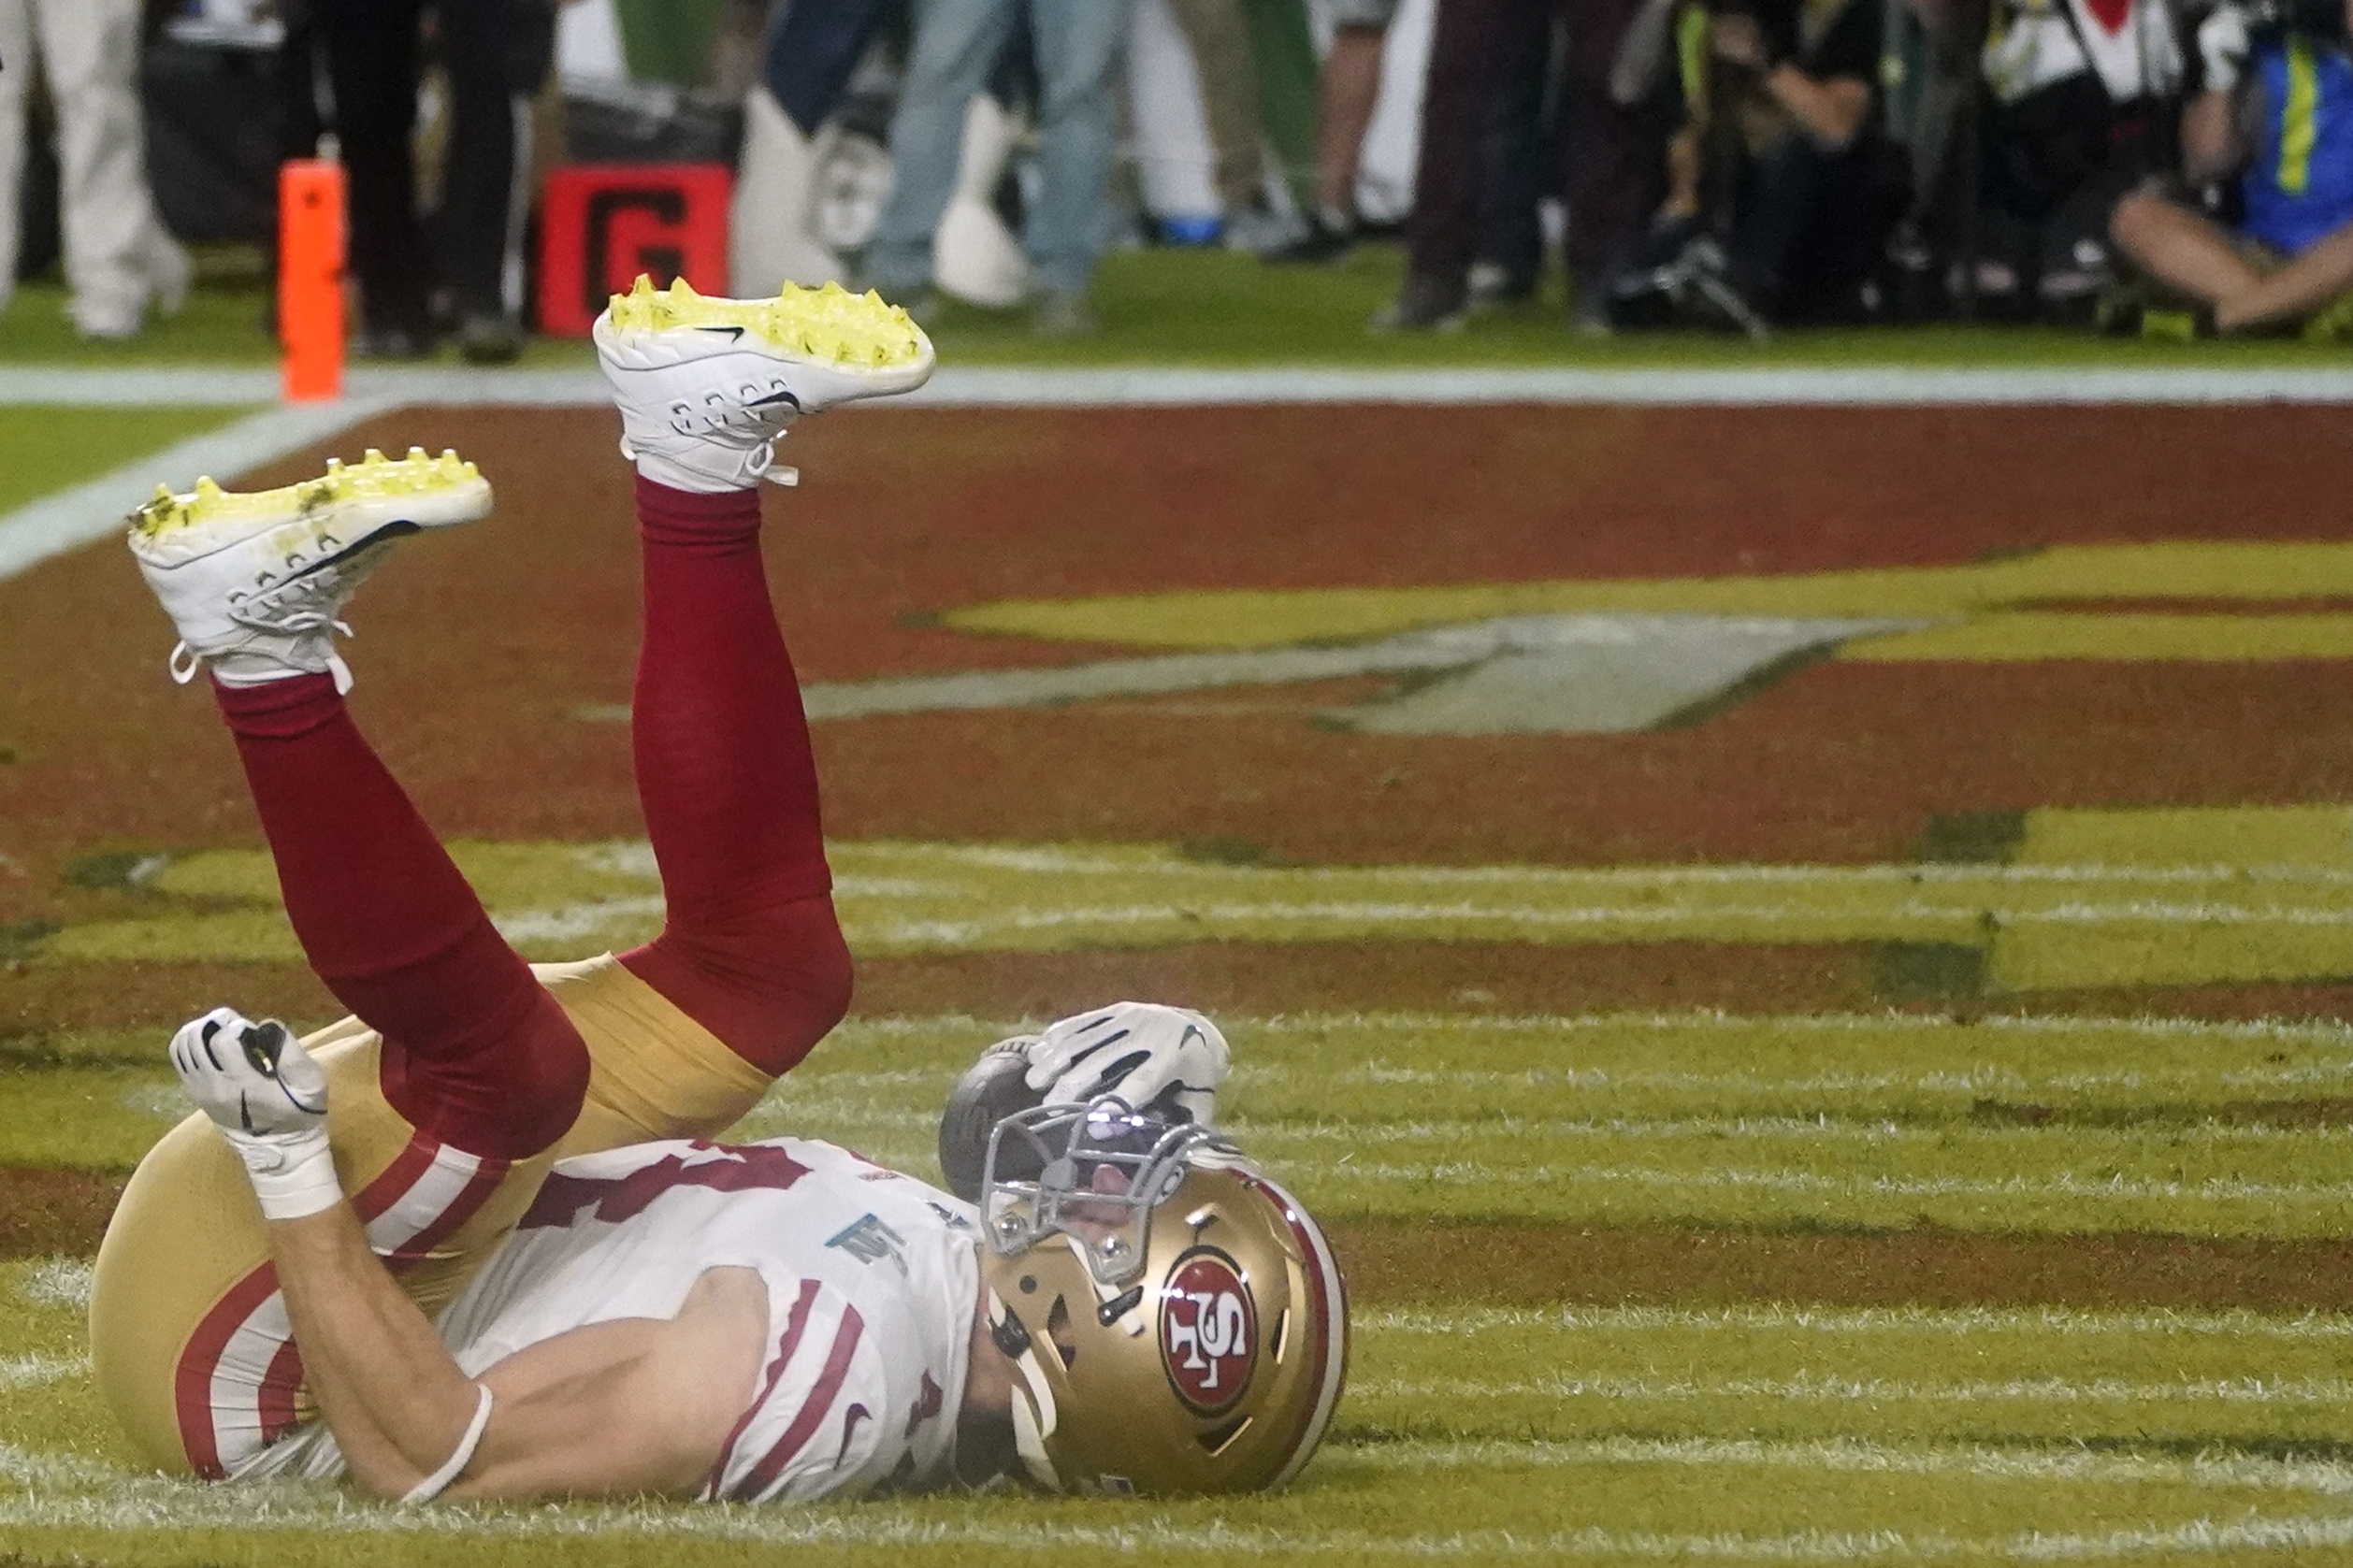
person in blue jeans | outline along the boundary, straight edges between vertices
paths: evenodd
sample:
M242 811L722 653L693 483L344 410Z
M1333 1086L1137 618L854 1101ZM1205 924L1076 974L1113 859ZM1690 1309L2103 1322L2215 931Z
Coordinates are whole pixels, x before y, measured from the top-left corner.
M2111 231L2120 249L2158 282L2209 309L2215 330L2225 335L2311 318L2353 288L2353 54L2347 54L2353 7L2307 3L2283 8L2285 23L2251 24L2248 11L2228 2L2212 12L2198 33L2204 88L2186 110L2182 133L2184 174L2193 187L2216 183L2236 173L2245 212L2235 232L2154 188L2127 196L2112 217Z
M1107 181L1114 150L1114 75L1121 60L1133 0L916 0L914 44L890 136L895 182L864 253L862 281L894 299L920 300L932 287L932 237L953 194L967 108L989 79L1026 9L1037 78L1038 197L1026 216L1025 246L1031 262L1034 328L1048 335L1084 332L1092 326L1086 297L1107 235Z

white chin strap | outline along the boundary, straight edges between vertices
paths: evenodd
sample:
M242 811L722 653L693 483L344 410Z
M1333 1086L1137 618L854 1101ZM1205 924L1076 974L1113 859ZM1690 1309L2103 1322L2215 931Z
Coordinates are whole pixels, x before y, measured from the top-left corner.
M1057 1406L1039 1363L1033 1336L1029 1349L1014 1360L1020 1376L1010 1406L1018 1456L1033 1481L1056 1492L1066 1489L1044 1444L1057 1427ZM992 1328L1002 1327L1009 1314L1001 1297L992 1288L988 1292L987 1308Z

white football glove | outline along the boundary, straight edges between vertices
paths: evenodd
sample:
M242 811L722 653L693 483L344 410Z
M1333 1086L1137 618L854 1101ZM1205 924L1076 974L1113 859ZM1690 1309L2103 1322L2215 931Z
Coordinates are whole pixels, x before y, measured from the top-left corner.
M1199 1012L1159 1004L1123 1001L1058 1021L1026 1044L1026 1087L1043 1093L1047 1104L1084 1103L1110 1093L1139 1111L1159 1104L1182 1111L1197 1125L1214 1124L1216 1095L1229 1072L1229 1045L1218 1028Z
M2252 47L2246 15L2237 5L2227 2L2216 7L2198 27L2197 40L2204 73L2204 86L2207 91L2230 93L2237 87Z
M326 1129L327 1086L324 1072L282 1024L275 1020L250 1021L230 1008L219 1008L183 1026L173 1038L169 1052L184 1090L229 1141L246 1168L266 1219L293 1219L330 1208L343 1197L334 1170Z

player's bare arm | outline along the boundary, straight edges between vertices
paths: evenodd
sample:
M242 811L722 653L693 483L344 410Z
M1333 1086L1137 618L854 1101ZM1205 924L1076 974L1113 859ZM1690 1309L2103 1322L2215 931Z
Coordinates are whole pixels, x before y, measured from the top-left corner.
M701 1487L757 1384L767 1316L767 1290L755 1270L719 1267L700 1276L674 1318L622 1318L578 1329L532 1345L468 1379L428 1323L372 1252L347 1204L270 1226L272 1255L320 1407L361 1489L389 1500L406 1498L457 1454L488 1390L488 1419L459 1476L447 1483L445 1495L482 1498L657 1494L689 1497Z
M318 1154L325 1147L325 1087L316 1066L281 1026L218 1010L182 1029L173 1056L186 1087L238 1148L255 1182L279 1281L314 1395L357 1484L390 1500L450 1493L482 1497L659 1493L688 1495L702 1486L757 1386L768 1314L767 1289L756 1271L738 1267L706 1270L671 1318L626 1318L588 1325L526 1347L469 1378L377 1254Z

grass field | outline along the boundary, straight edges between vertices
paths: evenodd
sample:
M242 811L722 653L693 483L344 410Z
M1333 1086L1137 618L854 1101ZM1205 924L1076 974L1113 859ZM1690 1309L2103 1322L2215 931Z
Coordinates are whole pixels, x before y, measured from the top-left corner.
M229 754L201 699L164 681L165 630L107 541L0 583L0 1568L155 1565L864 1563L1204 1561L2353 1561L2353 560L2338 512L2353 457L2326 411L1561 410L889 413L796 430L805 489L773 503L772 579L804 670L839 711L817 726L842 916L862 967L858 1010L737 1131L826 1136L926 1176L945 1088L986 1041L1115 992L1210 1006L1235 1043L1231 1127L1329 1222L1356 1301L1351 1381L1327 1449L1282 1496L1136 1505L994 1494L763 1509L637 1503L387 1509L332 1487L209 1489L144 1471L96 1400L82 1325L91 1255L119 1184L181 1108L157 1047L178 1020L221 1000L324 1024ZM499 484L501 518L388 568L360 605L355 709L525 954L566 958L650 933L661 900L629 785L626 717L634 555L605 421L564 410L411 410L335 445L462 442ZM1182 652L1332 648L1530 616L1661 615L1684 627L1829 615L1878 626L1746 679L1645 730L1379 728L1361 714L1458 678L1424 669L944 712L859 711L848 698L888 682ZM1141 254L1109 269L1101 340L1042 350L1004 322L950 320L943 351L962 360L1726 363L1759 352L1718 340L1573 345L1551 321L1494 321L1441 341L1364 337L1395 263L1378 251L1314 289L1223 255ZM0 410L0 511L224 422L224 411ZM2208 352L1979 331L1775 342L1781 359L2183 364ZM249 295L211 292L146 352L253 363ZM62 359L52 296L26 290L0 329L0 362ZM2234 344L2218 363L2334 363L2323 351Z
M766 1510L627 1507L382 1509L313 1489L220 1492L138 1475L89 1390L79 1333L85 1266L60 1257L7 1265L0 1297L0 1531L36 1561L394 1562L456 1550L480 1562L754 1561L788 1543L851 1561L962 1561L977 1550L1039 1561L1095 1545L1133 1561L1700 1558L1809 1561L2331 1555L2352 1545L2352 1315L2166 1305L1865 1306L1760 1302L1497 1302L1475 1281L1426 1277L1361 1308L1350 1392L1331 1446L1306 1483L1278 1499L1137 1507L990 1498ZM2001 1020L1673 1017L1532 1020L1334 1016L1231 1021L1239 1059L1233 1127L1335 1216L1623 1225L1667 1219L1700 1232L1913 1228L2097 1236L2120 1230L2241 1237L2343 1232L2353 1207L2353 1156L2342 1127L2283 1125L2284 1111L2353 1077L2353 1040L2341 1029ZM975 1041L1012 1023L956 1017L854 1021L742 1129L815 1131L927 1172L935 1105ZM49 1069L50 1097L10 1105L12 1158L114 1166L156 1129L170 1099L152 1065ZM2034 1126L2004 1126L1982 1114L1993 1098L2050 1108ZM74 1130L78 1154L26 1134L25 1117ZM77 1058L136 1055L128 1040L63 1045ZM2269 1123L2214 1114L2252 1100L2274 1107ZM1504 1277L1509 1259L1468 1259Z
M1401 246L1370 244L1338 268L1270 268L1248 256L1218 250L1128 252L1106 258L1096 288L1102 332L1077 339L1040 340L1030 336L1023 314L951 306L934 332L946 364L1747 365L1757 364L2338 365L2344 347L2274 338L2198 343L2101 338L2086 332L1985 324L1796 331L1757 345L1735 337L1696 333L1644 333L1597 340L1569 335L1557 307L1476 318L1459 334L1375 334L1365 324L1394 295L1404 267ZM94 345L78 342L63 313L62 289L29 284L0 318L0 365L71 361L94 364L271 363L277 351L259 329L263 304L258 279L239 273L193 295L188 310L132 341ZM585 343L537 339L526 352L526 365L588 365Z

